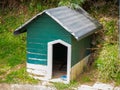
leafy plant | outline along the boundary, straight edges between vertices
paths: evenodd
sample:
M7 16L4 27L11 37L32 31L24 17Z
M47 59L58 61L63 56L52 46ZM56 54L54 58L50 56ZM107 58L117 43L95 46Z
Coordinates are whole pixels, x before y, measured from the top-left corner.
M79 5L81 5L86 1L84 0L61 0L58 5L61 6L67 6L73 8L79 8Z
M118 46L116 45L107 44L105 45L104 46L102 51L101 51L99 56L96 62L97 68L98 66L99 75L99 79L103 81L113 80L117 82L118 83L120 83L120 82L117 81L120 81L120 75L119 77L120 73L120 60L118 58L118 54L117 50Z

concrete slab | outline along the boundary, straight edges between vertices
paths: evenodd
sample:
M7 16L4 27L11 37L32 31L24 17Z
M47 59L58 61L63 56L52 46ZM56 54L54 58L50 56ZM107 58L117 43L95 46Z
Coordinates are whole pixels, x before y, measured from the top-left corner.
M96 82L93 86L93 88L97 88L101 90L113 90L114 88L115 87L111 84L106 84L97 82L97 84Z
M53 87L51 87L39 85L35 85L25 84L26 85L22 84L24 85L14 84L8 85L10 84L0 84L0 90L57 90Z
M120 87L115 87L114 90L120 90Z
M76 90L99 90L96 88L92 88L94 87L86 85L82 85Z
M40 85L19 85L18 84L10 86L13 88L10 90L57 90L53 87L49 87Z

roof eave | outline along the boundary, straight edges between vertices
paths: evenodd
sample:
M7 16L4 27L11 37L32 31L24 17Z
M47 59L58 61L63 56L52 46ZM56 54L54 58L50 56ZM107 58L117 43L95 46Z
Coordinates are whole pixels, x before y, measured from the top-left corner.
M13 33L15 35L17 35L23 33L27 31L25 27L32 21L37 18L37 17L43 13L44 13L44 11L36 15L32 18L30 19L22 25L16 29Z
M75 37L78 41L90 35L91 35L96 32L102 29L103 27L100 23L99 26L95 29L79 37Z

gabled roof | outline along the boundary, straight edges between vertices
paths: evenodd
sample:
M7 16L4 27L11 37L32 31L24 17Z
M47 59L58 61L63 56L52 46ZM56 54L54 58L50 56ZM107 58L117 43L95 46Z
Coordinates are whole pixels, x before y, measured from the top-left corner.
M45 10L41 13L38 14L24 24L15 30L14 33L15 35L18 34L22 33L27 31L26 28L27 25L35 19L36 19L44 13L45 13L51 17L53 19L59 24L66 30L71 34L78 40L80 40L80 39L89 35L93 33L97 30L101 28L101 26L98 21L90 17L88 13L80 7L80 9L78 10L74 10L65 6L61 6L63 7L52 8L52 9Z

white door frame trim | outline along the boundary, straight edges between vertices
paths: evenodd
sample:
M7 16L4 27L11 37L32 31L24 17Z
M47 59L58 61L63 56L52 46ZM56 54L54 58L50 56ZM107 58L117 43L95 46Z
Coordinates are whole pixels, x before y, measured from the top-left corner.
M59 43L67 47L67 83L71 82L70 81L70 77L71 67L71 45L67 43L62 40L58 39L59 40L52 41L48 43L48 59L47 64L48 62L47 68L48 66L47 72L47 76L45 76L49 79L53 78L52 77L52 62L53 62L52 58L53 54L52 56L53 52L53 45L57 43Z

